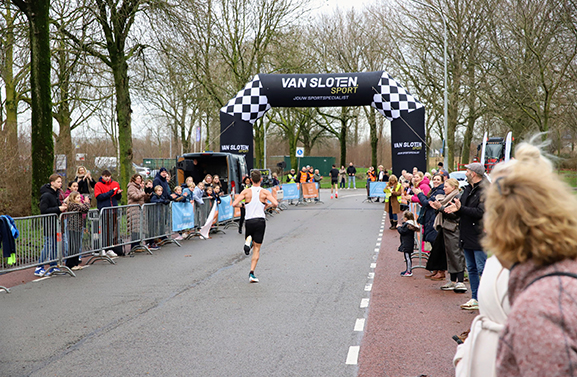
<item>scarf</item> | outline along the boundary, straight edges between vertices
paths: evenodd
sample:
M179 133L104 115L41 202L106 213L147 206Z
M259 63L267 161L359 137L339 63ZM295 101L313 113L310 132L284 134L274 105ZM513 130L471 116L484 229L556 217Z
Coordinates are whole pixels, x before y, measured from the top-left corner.
M460 190L456 189L447 195L442 195L442 194L435 196L436 200L440 202L442 207L441 208L445 207L448 204L459 194L459 191ZM438 227L442 227L443 221L443 212L439 211L436 216L433 225L434 229L438 229Z

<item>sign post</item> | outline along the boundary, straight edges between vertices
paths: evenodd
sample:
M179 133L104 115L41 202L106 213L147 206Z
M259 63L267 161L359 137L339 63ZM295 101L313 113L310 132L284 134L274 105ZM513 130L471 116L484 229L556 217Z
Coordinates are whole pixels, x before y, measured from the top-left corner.
M298 147L296 148L296 152L295 154L298 159L297 170L300 171L300 158L303 157L304 157L304 147Z

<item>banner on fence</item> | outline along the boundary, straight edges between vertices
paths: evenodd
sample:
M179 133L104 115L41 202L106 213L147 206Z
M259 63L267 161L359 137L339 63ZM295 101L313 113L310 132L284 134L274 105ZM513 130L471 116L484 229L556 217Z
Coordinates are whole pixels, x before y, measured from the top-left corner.
M316 186L316 183L302 183L303 191L303 198L314 198L318 197L318 190Z
M234 212L232 205L231 197L232 196L229 195L221 197L220 196L221 202L218 206L218 220L219 222L229 220L233 218Z
M369 197L384 197L386 196L383 190L384 190L387 185L387 182L370 182Z
M283 193L283 199L286 200L298 200L299 198L299 189L296 183L293 183L289 184L284 184L282 185Z
M189 229L194 228L194 211L193 204L189 202L180 203L176 202L172 202L172 224L173 222L172 230L176 232L185 229Z

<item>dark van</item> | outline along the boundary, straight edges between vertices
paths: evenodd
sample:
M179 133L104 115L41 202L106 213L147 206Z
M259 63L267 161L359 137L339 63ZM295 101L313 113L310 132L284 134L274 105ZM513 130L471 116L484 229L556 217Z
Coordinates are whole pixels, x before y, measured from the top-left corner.
M217 152L205 152L203 153L189 153L177 157L176 171L177 181L178 185L184 183L186 178L191 176L196 184L203 180L207 174L213 175L218 175L223 186L224 193L228 194L232 192L239 193L242 178L249 174L246 162L244 156L229 153Z

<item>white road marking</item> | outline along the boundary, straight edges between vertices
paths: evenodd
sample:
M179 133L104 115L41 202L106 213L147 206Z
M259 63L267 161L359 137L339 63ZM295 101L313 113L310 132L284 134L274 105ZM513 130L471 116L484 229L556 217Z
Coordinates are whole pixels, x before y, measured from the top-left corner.
M376 246L380 247L382 245L380 244L382 243L378 242L377 241Z
M377 240L378 241L382 241L382 237L378 237Z
M374 250L375 252L379 252L380 250L380 248L375 248Z
M365 289L363 290L367 291L371 291L372 289L372 284L366 284Z
M374 277L375 273L373 272L369 272L368 275L368 279L374 279Z
M346 365L357 365L358 361L358 358L360 350L360 346L350 346L348 354L346 360Z
M361 300L360 307L361 308L367 308L369 304L370 299L368 298L364 298Z
M354 331L359 332L363 331L364 330L365 320L364 318L360 318L356 320L354 328Z
M374 268L372 269L376 268L376 263L371 263L370 266L370 268Z

